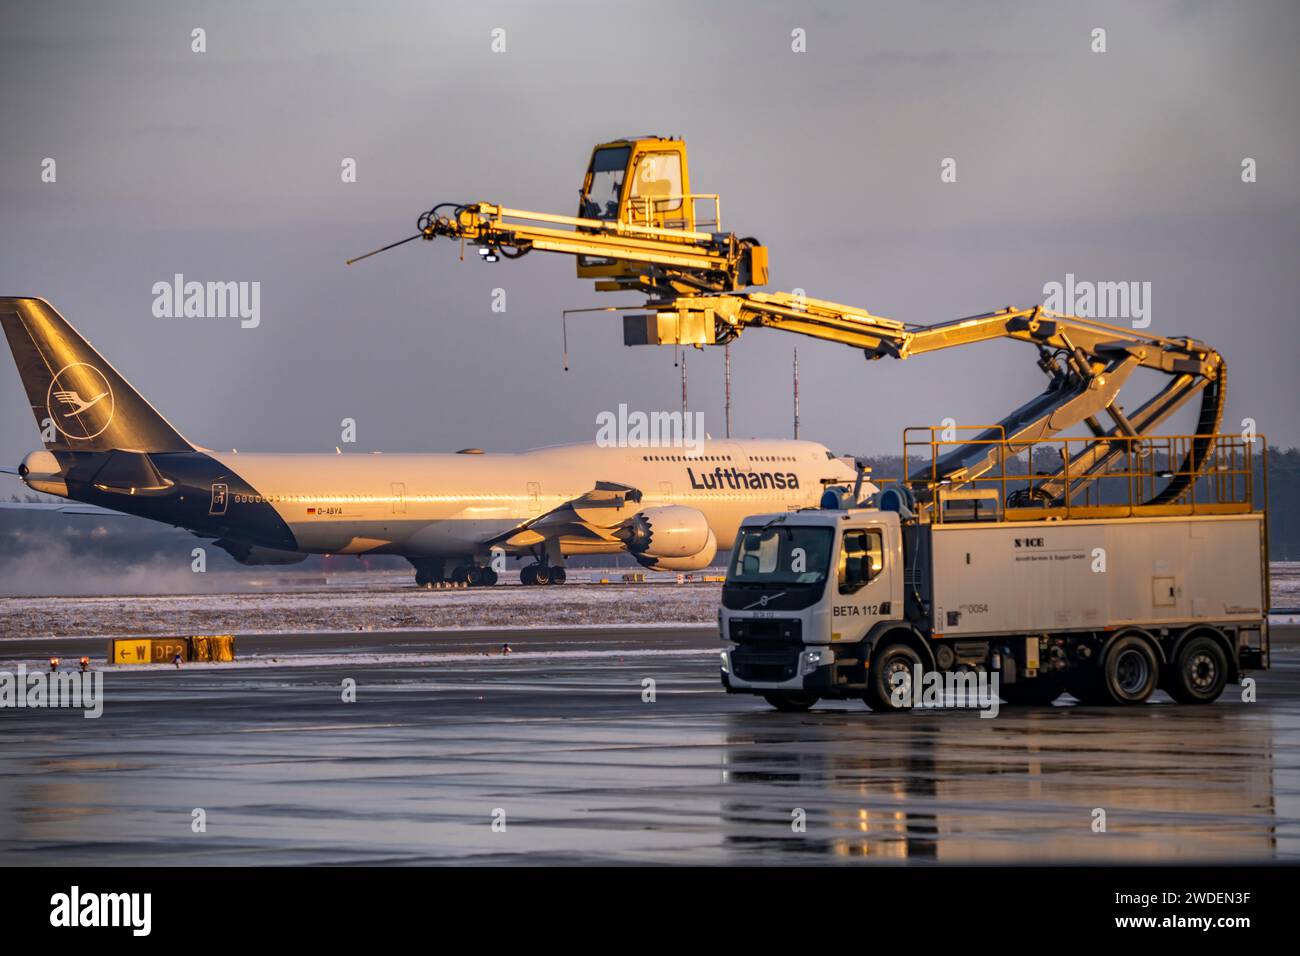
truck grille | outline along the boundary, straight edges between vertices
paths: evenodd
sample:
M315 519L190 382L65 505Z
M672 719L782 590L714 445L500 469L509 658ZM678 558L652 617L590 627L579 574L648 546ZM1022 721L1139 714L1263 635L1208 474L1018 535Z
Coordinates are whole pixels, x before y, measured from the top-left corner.
M731 665L734 673L740 679L753 682L776 683L787 681L797 676L800 654L803 649L802 638L802 622L798 619L766 618L733 619L730 623L729 637L738 647L731 653Z
M802 643L802 623L800 619L764 618L735 618L730 621L729 639L738 645L753 642L785 642Z
M731 653L731 664L733 673L742 680L754 682L782 682L795 678L798 668L800 647L762 649L752 646L739 648Z

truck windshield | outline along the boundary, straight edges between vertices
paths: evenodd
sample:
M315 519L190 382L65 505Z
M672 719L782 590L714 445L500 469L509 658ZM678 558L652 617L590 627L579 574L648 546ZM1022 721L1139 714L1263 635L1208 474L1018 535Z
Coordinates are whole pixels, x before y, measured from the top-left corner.
M727 583L763 585L819 584L826 580L834 529L823 527L803 527L778 524L764 528L742 528L735 545Z
M580 217L585 218L609 220L617 219L626 167L631 151L630 147L612 147L595 151L592 163L590 188L582 198Z

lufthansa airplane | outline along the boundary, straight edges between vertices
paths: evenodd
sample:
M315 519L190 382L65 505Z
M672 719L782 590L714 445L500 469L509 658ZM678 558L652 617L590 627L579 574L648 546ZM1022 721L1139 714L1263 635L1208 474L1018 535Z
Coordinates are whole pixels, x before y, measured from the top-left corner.
M712 563L719 543L730 544L742 519L749 514L816 507L828 486L851 485L857 476L850 460L835 457L821 444L804 441L702 441L688 448L561 446L514 454L485 454L473 449L451 454L293 454L221 453L190 444L91 347L49 303L37 297L0 298L0 318L46 448L28 454L16 472L30 488L80 503L59 508L70 513L122 512L178 526L210 540L244 564L286 564L304 560L307 554L397 554L410 560L421 586L448 579L481 586L497 583L494 552L531 560L520 572L525 584L563 583L565 556L627 552L648 569L690 571Z

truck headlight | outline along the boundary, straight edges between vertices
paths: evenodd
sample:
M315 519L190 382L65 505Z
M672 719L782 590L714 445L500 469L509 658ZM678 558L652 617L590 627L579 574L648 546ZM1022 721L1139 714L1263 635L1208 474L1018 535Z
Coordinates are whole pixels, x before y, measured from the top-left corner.
M801 664L800 671L802 677L812 673L822 666L833 662L834 658L833 652L828 648L808 650L801 655Z
M730 657L730 653L727 649L720 652L720 663L721 671L726 674L731 674Z

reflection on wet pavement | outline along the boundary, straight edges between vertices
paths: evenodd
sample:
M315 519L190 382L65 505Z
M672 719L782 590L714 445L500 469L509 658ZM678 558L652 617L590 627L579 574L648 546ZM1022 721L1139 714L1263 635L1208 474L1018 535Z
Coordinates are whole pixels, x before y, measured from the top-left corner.
M950 862L987 862L1260 860L1297 855L1300 823L1296 813L1295 743L1290 748L1289 820L1280 820L1276 794L1274 742L1288 722L1261 708L1226 701L1220 706L1192 710L1159 703L1135 714L1071 707L1006 711L994 721L954 712L908 715L899 720L852 720L846 715L804 717L797 738L788 728L774 729L756 714L728 718L724 752L724 778L738 794L723 804L729 842L749 853L767 850L791 854ZM807 834L789 834L790 815L772 811L778 792L786 805L807 811ZM1094 811L1105 811L1105 833L1093 832Z
M282 653L280 666L109 674L102 720L84 720L77 711L0 711L0 862L45 864L477 863L653 862L685 863L1269 861L1300 858L1300 654L1274 652L1275 670L1259 676L1259 703L1242 703L1235 687L1210 708L1178 707L1162 696L1131 711L1073 707L1003 709L995 720L971 712L872 715L859 704L777 714L755 699L723 695L708 631L673 636L589 634L566 645L567 658L516 644L518 654L428 664L428 648L413 648L408 634L393 653L425 652L408 664L386 659L299 666ZM341 681L357 680L357 703L342 704ZM206 813L206 833L192 830L195 808ZM656 681L654 702L643 701L643 679ZM1105 811L1105 832L1094 832L1095 811ZM504 810L505 830L493 829L494 811Z

